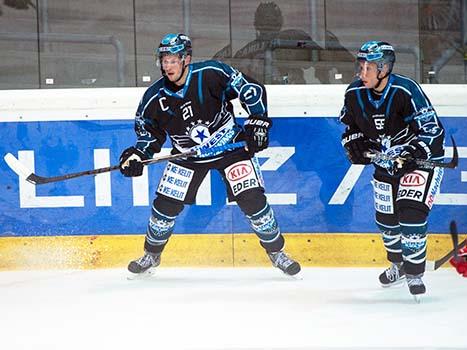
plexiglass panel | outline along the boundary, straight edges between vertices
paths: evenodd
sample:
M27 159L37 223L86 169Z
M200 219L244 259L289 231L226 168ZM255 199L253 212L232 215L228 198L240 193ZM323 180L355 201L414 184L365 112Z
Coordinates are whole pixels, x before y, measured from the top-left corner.
M45 84L51 87L91 87L116 86L133 86L135 82L133 8L132 2L128 1L119 2L108 0L101 1L87 0L74 1L70 0L41 0L39 11L40 44L41 84Z
M18 89L39 88L39 65L37 25L37 7L28 1L9 1L4 1L0 6L0 89Z
M148 86L162 75L154 57L154 50L163 36L170 32L184 32L192 38L194 49L194 60L219 59L233 65L261 82L269 84L348 84L353 80L355 54L361 44L368 40L384 40L393 44L397 51L397 61L394 71L407 75L422 83L466 83L466 0L395 0L381 1L359 0L280 0L272 1L250 0L136 0L123 2L114 0L91 1L51 0L4 0L0 7L0 89L75 87Z

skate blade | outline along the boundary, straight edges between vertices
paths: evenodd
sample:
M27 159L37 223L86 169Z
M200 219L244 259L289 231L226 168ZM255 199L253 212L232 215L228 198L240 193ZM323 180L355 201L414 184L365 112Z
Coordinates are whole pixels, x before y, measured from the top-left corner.
M414 301L418 304L422 303L421 302L421 298L420 296L422 295L413 295Z
M150 268L144 272L137 274L130 272L128 272L127 279L128 280L143 280L151 278L155 273L155 269Z
M284 275L290 279L295 280L303 280L302 270L293 275L289 274L286 272L279 269L282 273Z
M290 279L297 280L302 280L304 279L302 274L303 273L299 272L298 273L294 275L290 275L286 274Z
M381 283L380 282L381 287L386 288L394 287L395 286L399 286L405 282L406 280L406 278L404 277L395 282L390 284L385 285Z

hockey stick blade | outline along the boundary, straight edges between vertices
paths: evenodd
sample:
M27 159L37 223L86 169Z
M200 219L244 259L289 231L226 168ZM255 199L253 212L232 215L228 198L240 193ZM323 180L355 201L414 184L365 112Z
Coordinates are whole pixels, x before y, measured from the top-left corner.
M453 256L456 261L458 258L458 233L456 221L452 220L450 223L450 233L453 245L454 250L454 254Z
M86 175L92 175L104 172L112 171L118 169L118 166L109 167L96 169L54 177L45 177L39 176L35 174L24 165L16 158L10 153L7 153L4 157L4 159L7 164L18 176L35 185L44 184L48 183L61 181Z
M432 261L426 261L426 270L431 271L435 271L437 270L454 256L455 253L455 249L453 249L444 256L439 259ZM467 244L467 239L465 239L457 246L457 250L464 248Z
M107 167L89 170L52 177L46 177L40 176L31 171L10 153L9 153L4 156L5 161L8 165L16 174L30 183L36 185L58 182L89 175L94 175L114 171L119 169L119 165L115 165ZM145 166L170 160L180 159L198 155L210 156L216 154L214 153L245 147L245 142L239 142L220 146L216 146L209 148L201 148L177 154L173 154L150 159L142 161Z
M432 168L438 167L441 168L448 168L453 169L458 166L458 151L457 146L454 139L451 134L451 138L453 150L453 156L450 162L446 163L422 159L415 159L416 164L423 167ZM406 159L396 157L392 157L380 152L376 151L372 151L370 152L364 152L364 157L371 159L373 161L381 160L388 161L396 161L399 159L404 160Z
M456 168L458 164L458 151L457 146L454 139L452 135L451 134L451 139L453 150L453 157L450 163L452 164L451 168Z
M31 175L34 173L25 166L17 159L11 153L7 153L4 157L4 159L8 166L19 176L26 179Z

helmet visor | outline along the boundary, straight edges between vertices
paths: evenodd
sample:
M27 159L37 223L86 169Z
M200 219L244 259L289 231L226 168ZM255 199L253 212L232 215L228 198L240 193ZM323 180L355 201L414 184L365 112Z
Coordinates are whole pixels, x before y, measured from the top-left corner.
M384 56L382 52L371 53L359 52L357 55L357 59L366 61L371 62L377 61L383 58L383 56Z
M184 50L185 46L186 45L181 44L180 45L168 46L163 46L158 48L158 54L160 55L164 53L168 53L173 54L179 53L180 51Z
M374 62L370 62L362 59L358 59L355 63L355 77L360 78L361 78L362 74L367 74L372 72L373 70L376 74L378 71L378 65Z

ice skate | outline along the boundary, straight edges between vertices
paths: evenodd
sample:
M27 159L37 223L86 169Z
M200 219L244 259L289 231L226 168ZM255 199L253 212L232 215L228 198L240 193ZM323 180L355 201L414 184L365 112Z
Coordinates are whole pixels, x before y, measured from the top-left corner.
M139 275L147 274L151 274L153 268L159 266L161 259L161 253L155 253L145 252L145 254L140 258L136 260L130 262L128 266L128 270L133 274L132 277Z
M391 266L385 270L381 275L380 273L379 280L380 282L383 287L388 287L402 283L405 279L405 274L404 269L402 263L391 263Z
M301 269L301 267L299 263L293 260L286 255L283 251L278 251L280 252L269 252L268 255L273 265L278 268L286 274L290 276L293 276L299 273Z
M420 296L426 292L426 288L422 280L423 274L413 275L411 275L407 274L407 283L411 294L414 298L417 303L420 303Z

